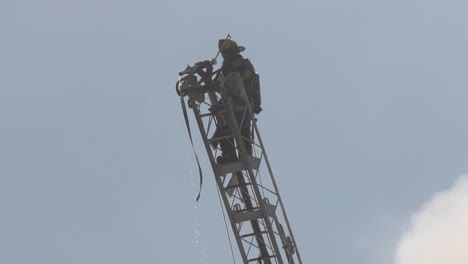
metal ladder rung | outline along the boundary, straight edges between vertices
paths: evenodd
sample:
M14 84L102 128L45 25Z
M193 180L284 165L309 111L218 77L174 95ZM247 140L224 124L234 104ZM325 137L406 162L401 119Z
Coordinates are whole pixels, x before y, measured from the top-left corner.
M268 234L270 232L266 231L263 231L255 233L250 233L239 236L242 238L248 237L256 235L264 234Z
M219 137L214 137L210 139L208 139L208 142L211 143L217 141L224 140L222 139L234 138L234 135L232 134L228 135Z
M232 197L236 189L240 187L245 187L253 185L252 183L248 182L249 183L240 184L237 182L236 177L231 178L231 179L226 187L224 187L224 191L230 196L228 197Z
M233 213L233 218L234 222L238 223L259 219L264 217L260 208L255 208L258 210L238 211ZM272 217L275 215L276 206L270 205L271 204L266 204L266 206L267 216Z
M213 113L209 112L206 113L202 114L200 114L201 119L202 118L209 116L214 116Z
M224 164L218 164L218 176L225 176L229 173L233 173L245 170L247 170L247 168L244 164L244 163L240 161L235 161L237 162L232 162ZM260 163L260 159L252 156L249 156L248 161L254 170L258 170Z
M252 208L250 210L246 209L234 210L234 212L241 213L248 212L254 210L254 211L257 210L259 211L260 209L260 207L256 207Z
M225 110L218 110L220 111L212 112L207 112L203 114L200 114L200 116L201 118L209 116L216 116L220 114L222 114L226 112Z
M267 255L269 256L265 256L252 259L249 259L248 262L258 261L266 259L275 258L276 258L276 255Z
M239 187L248 186L254 185L250 182L243 184L229 185L223 189L227 190L226 191L230 189L234 189Z

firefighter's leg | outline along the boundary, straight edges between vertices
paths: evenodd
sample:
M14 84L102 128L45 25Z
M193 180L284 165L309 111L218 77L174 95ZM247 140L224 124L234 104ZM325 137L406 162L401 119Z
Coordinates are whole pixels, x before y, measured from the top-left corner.
M247 154L252 155L253 151L252 145L251 132L250 125L247 125L245 129L243 127L242 133L245 149L246 147Z
M217 161L218 163L222 163L231 162L237 160L237 157L233 138L226 138L221 140L220 141L220 148L222 153L221 156L217 157ZM230 134L232 134L232 132L228 127L224 127L221 133L222 136L226 136Z
M239 125L241 125L241 134L243 138L243 142L248 155L252 155L253 151L252 145L251 126L251 119L249 115L247 113L244 117L244 112L240 112L236 113L236 118ZM242 126L241 124L242 121Z

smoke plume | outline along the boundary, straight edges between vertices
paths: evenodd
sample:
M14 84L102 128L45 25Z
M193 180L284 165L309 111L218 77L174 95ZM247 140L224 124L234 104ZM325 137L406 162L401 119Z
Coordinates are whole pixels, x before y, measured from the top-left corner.
M409 228L403 235L397 246L397 250L395 258L395 264L468 264L468 176L466 175L459 178L451 188L436 194L425 204L421 208L412 218Z

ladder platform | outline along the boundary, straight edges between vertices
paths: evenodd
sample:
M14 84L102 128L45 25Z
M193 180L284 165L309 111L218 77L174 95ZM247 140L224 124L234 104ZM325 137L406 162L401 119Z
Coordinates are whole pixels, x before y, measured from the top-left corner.
M230 173L240 172L241 171L246 170L249 168L241 161L234 161L236 162L232 162L224 164L218 164L218 176L225 176ZM248 156L247 162L249 162L253 170L258 170L260 163L260 159L252 156Z
M235 212L233 214L233 219L235 223L239 223L247 221L256 220L262 218L263 218L262 212L259 207L258 208L247 211L243 211ZM269 204L265 204L266 209L268 217L273 217L275 214L276 206Z

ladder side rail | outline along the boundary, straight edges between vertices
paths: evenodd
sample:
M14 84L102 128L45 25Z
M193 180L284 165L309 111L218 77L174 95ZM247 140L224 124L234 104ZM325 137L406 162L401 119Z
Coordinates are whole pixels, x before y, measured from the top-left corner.
M244 140L239 130L239 125L233 112L230 97L224 85L222 85L221 88L224 95L223 97L225 106L229 114L229 118L230 118L233 125L234 134L237 142L238 142L237 147L239 150L240 157L242 161L248 170L250 180L253 184L253 189L257 198L258 203L261 209L261 213L267 227L270 239L271 239L274 249L274 254L279 262L281 264L283 264L283 262L276 238L273 229L265 204L260 191L257 185L257 182L251 165L247 158L248 154L244 144L243 145ZM241 95L246 103L246 108L244 108L244 114L249 114L253 122L253 116L243 83L238 73L234 73L226 78L235 78L236 85L240 89Z
M284 204L281 198L271 166L259 132L258 126L256 125L255 118L248 99L243 82L238 79L237 83L240 88L241 95L247 103L246 102L247 114L250 114L251 118L250 118L259 142L260 147L265 158L265 162L267 166L272 183L276 192L276 196L279 201L282 213L295 248L296 253L300 264L302 264L302 261L300 257L300 254L297 248L297 245L294 238L285 209ZM252 167L248 164L249 168L249 172L251 176L253 181L255 182L254 186L258 197L261 197L255 178L255 174L253 172ZM241 152L245 152L243 153L247 155L244 145L240 143L241 147ZM261 199L261 205L263 206L262 210L266 213L264 210L263 199ZM268 225L270 230L272 230L270 221L268 221ZM273 235L273 239L275 239L275 245L277 241Z
M219 177L219 172L215 172L215 177L218 184L218 188L222 195L226 199L229 209L230 207L230 212L227 212L230 217L231 224L233 228L233 233L237 233L239 238L238 240L238 246L240 240L240 246L241 244L243 249L245 253L241 239L240 233L242 228L242 224L237 227L232 213L235 205L236 198L232 199L232 204L226 196L224 189L224 184ZM215 92L211 90L208 93L208 97L212 106L220 107L219 99ZM241 201L241 199L247 200L251 198L244 195L248 195L248 191L242 191L245 187L239 186L240 191L240 196L237 200ZM226 119L216 117L216 115L213 115L213 118L217 119L217 124L222 125L220 124L226 125ZM213 170L216 166L216 170L220 170L219 169L216 162L213 163L212 161ZM248 254L246 252L246 259L243 261L246 262L248 258ZM216 76L223 78L223 74ZM232 177L238 177L238 175L232 175ZM227 136L224 138L229 138L233 136ZM225 203L226 211L227 209L226 205ZM212 160L214 161L214 156Z
M203 121L200 116L199 109L200 104L197 103L194 99L189 97L196 120L204 143L205 148L208 154L209 159L218 185L219 191L220 191L225 208L229 217L230 223L239 248L240 253L244 263L247 263L248 261L247 255L244 249L240 236L233 218L233 214L230 205L229 201L226 196L222 188L223 184L218 176L218 168L215 161L207 136L204 126Z
M257 235L255 235L256 240L258 245L256 246L259 250L263 249L264 255L268 256L268 252L264 244L264 240L261 234L262 234L258 220L250 220L251 225L253 230L256 230ZM240 186L240 191L241 197L248 208L253 208L252 204L251 199L256 197L251 197L248 190L246 186ZM215 177L218 184L218 187L224 199L229 202L229 200L226 196L223 183L219 177ZM212 105L219 105L218 98L214 92L208 92L211 104ZM233 211L233 205L230 205L230 207L228 210L225 204L227 214L228 214L231 222L231 226L235 226L236 222L231 220L234 219L232 211ZM241 239L237 239L240 235L242 225L240 224L238 229L233 228L233 232L235 235L239 247L239 241L243 246ZM215 175L219 175L219 167L216 165L217 163L213 163L214 159L214 155L210 155L210 158L213 157L212 162L212 166L215 164L213 168ZM229 120L225 120L222 118L218 118L217 121L226 124L226 122L230 123ZM245 254L247 260L243 259L245 263L248 263L249 255L250 254L246 253ZM199 117L205 117L209 116L209 114L199 114ZM209 144L208 136L205 131L205 137ZM243 177L239 179L239 182L245 182ZM270 263L270 259L266 259L265 263ZM232 177L239 177L243 175L237 175ZM200 125L204 125L202 119ZM243 252L245 252L245 248L242 247ZM230 127L233 127L232 123ZM194 113L197 114L198 112Z
M226 91L225 86L225 80L230 78L222 75L220 76L221 82L220 81L221 98L223 101L223 105L227 115L228 121L234 136L237 142L236 147L243 146L241 135L239 127L236 121L236 116L234 115L232 105L230 101L230 97ZM266 240L263 238L261 229L257 218L249 221L255 234L255 236L261 256L270 256L266 247ZM247 186L241 186L239 190L245 206L246 206L247 210L253 210L254 208L251 198L256 200L256 204L260 205L258 197L250 195ZM241 185L245 185L245 181L241 172L237 172L236 176ZM245 169L246 164L250 164L241 155L240 157ZM271 263L269 259L265 260L267 264ZM268 246L271 248L271 245Z
M299 264L302 264L302 262L298 248L290 225L289 220L286 213L283 201L282 201L272 169L261 137L258 126L257 125L255 119L252 120L253 124L255 133L259 142L258 146L259 145L262 151L266 165L267 166L272 183L276 192L277 197L281 208L282 214L286 223L287 228L293 242L295 250L295 252L299 261Z
M231 124L231 128L234 136L237 142L236 146L244 149L244 153L246 152L245 148L243 144L243 140L235 117L229 95L224 89L224 85L221 85L222 89L223 97L223 102L224 108L228 116L229 121ZM261 256L269 256L269 254L265 244L265 240L261 234L255 235ZM240 191L247 209L253 208L251 201L250 195L247 188L241 186ZM250 220L253 229L255 233L260 233L260 227L257 220ZM244 181L242 173L236 173L238 179L241 183ZM240 157L243 162L244 166L250 162L245 162L246 160L241 153ZM269 260L265 260L265 263L269 264L271 263ZM257 196L257 203L261 205L261 201L259 201ZM262 211L265 209L261 207Z
M248 155L246 150L244 144L239 144L240 151L242 160L246 165L250 179L253 184L252 187L254 191L261 209L262 216L268 229L269 237L274 248L274 254L280 264L283 264L283 260L282 256L274 230L270 216L266 207L264 198L260 190L255 174L251 165L247 158ZM247 114L251 116L251 120L253 123L254 118L250 108L250 104L246 104L246 108L244 110L244 114Z

